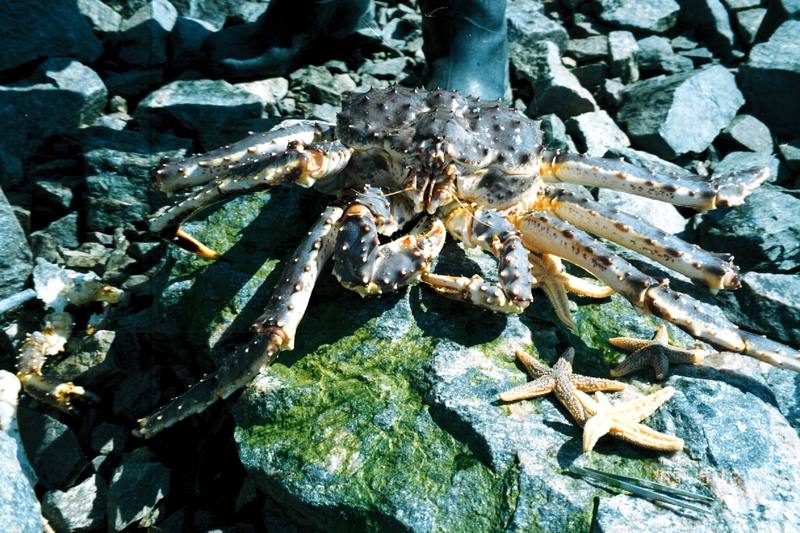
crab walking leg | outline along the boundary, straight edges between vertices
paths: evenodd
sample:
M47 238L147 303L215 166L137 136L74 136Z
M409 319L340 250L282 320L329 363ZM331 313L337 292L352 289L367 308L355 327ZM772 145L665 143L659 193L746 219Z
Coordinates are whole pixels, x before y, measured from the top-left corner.
M254 339L241 347L216 371L204 377L186 392L152 414L139 420L139 426L133 433L140 437L147 438L196 413L201 412L217 401L224 399L253 380L258 373L274 361L280 350L293 350L296 330L306 310L311 294L320 272L331 255L337 232L337 224L342 215L342 210L337 207L328 207L311 229L295 253L264 312L253 324Z
M227 176L231 170L235 170L237 164L248 163L255 163L267 157L285 152L291 142L299 142L309 144L331 137L333 125L299 120L288 120L279 124L268 132L251 135L233 144L208 152L178 159L163 158L155 172L153 178L155 188L167 193L209 182Z
M646 170L623 161L588 157L582 155L564 154L557 152L543 152L540 172L544 181L573 183L616 190L678 205L703 210L740 205L748 195L768 178L770 172L765 167L751 168L715 177L705 181L662 174L654 174Z
M253 162L240 162L229 167L224 178L216 180L197 192L174 204L161 209L151 216L149 222L150 231L188 251L210 259L218 258L218 254L183 231L180 225L204 208L221 201L237 196L265 190L282 183L295 183L304 187L310 187L319 179L342 170L348 162L352 151L338 142L315 143L307 146L300 142L293 141L285 152Z
M693 280L702 282L715 292L720 289L734 289L739 287L738 269L732 262L732 257L726 257L706 251L696 245L688 243L622 211L609 208L596 201L578 197L573 193L557 188L548 187L540 197L539 207L552 213L561 219L585 231L610 240L646 256L675 271L685 275Z
M616 255L601 243L585 232L560 220L548 212L529 212L517 217L513 221L521 233L526 246L536 251L554 254L581 267L590 272L632 303L677 325L693 336L729 351L745 354L775 366L800 371L800 352L771 340L739 329L736 325L728 321L717 308L670 289L666 280L661 282L643 273Z
M439 253L446 239L446 231L443 224L437 219L422 222L409 234L381 246L377 233L390 235L411 216L412 210L406 204L406 196L398 195L387 197L377 187L365 187L364 191L359 193L343 214L334 252L334 274L342 285L363 295L390 292L404 286L418 282L422 273L427 271L431 263Z

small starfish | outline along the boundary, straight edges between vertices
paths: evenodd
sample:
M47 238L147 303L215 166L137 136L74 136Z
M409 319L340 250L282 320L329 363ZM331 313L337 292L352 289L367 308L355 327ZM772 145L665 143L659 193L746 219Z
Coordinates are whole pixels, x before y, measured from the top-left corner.
M577 330L577 326L572 318L569 308L568 291L585 297L598 298L608 298L614 291L610 287L596 285L582 278L571 275L565 272L560 258L551 254L545 254L537 255L530 252L529 259L532 273L539 287L543 290L550 301L558 318L573 331Z
M623 376L649 366L654 368L656 380L662 380L666 375L670 363L689 363L696 364L702 361L709 352L703 349L686 349L677 347L670 344L667 329L664 324L660 324L652 340L641 339L629 337L616 337L608 340L611 345L630 353L623 362L609 372L614 377Z
M586 412L590 415L584 426L583 441L583 452L591 451L600 437L609 434L638 446L661 451L681 451L684 441L676 436L663 434L639 422L649 416L675 394L675 388L667 387L655 393L632 400L612 405L602 392L595 392L595 399L578 390L576 394Z
M557 398L579 425L583 425L588 417L575 391L591 392L600 390L617 391L624 389L625 384L614 380L585 376L572 373L572 362L574 358L574 348L568 348L551 368L523 352L517 350L516 357L525 367L534 380L499 394L500 399L504 401L513 401L532 398L554 392Z

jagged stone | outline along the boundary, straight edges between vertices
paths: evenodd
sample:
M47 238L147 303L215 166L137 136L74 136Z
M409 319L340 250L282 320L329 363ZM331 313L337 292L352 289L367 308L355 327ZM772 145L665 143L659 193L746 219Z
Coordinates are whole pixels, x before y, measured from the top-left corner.
M136 11L133 15L122 22L117 39L117 56L128 64L143 67L150 67L167 63L168 57L168 37L177 20L177 9L167 0L151 0Z
M734 117L729 126L722 130L718 140L724 145L735 150L747 150L769 154L773 152L773 143L772 136L767 126L753 116L744 114Z
M626 147L630 145L630 141L623 131L616 125L605 110L586 113L569 118L566 122L567 132L571 135L580 151L594 157L601 157L611 148Z
M4 194L0 188L0 249L5 250L0 256L0 300L22 291L33 269L32 258L32 253L23 230Z
M611 76L618 77L624 83L636 82L639 78L639 70L636 56L639 50L639 46L635 38L631 32L625 31L611 31L608 36L608 42L610 61L610 70Z
M613 27L622 29L655 33L665 33L675 25L680 7L678 3L673 0L592 0L602 10L599 15L601 20Z

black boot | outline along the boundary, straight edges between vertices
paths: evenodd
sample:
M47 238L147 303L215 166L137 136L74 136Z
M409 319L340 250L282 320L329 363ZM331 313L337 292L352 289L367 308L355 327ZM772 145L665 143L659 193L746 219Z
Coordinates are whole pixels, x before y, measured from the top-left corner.
M453 90L483 99L495 100L504 98L509 87L506 12L506 0L420 0L423 19L423 50L428 64L425 79L426 87Z
M212 74L229 79L254 79L284 75L306 62L321 49L331 49L330 43L347 37L357 30L374 23L374 8L372 0L272 0L264 14L255 22L225 29L210 36L204 45Z

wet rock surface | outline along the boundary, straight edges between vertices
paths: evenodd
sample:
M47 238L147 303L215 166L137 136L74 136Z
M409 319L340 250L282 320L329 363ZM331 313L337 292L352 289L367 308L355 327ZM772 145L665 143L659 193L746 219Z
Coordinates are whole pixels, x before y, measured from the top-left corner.
M442 298L420 286L381 297L362 298L338 285L329 268L322 273L293 350L285 353L242 392L146 441L129 434L137 421L230 358L267 302L297 244L330 198L313 191L280 187L209 208L184 228L223 255L214 263L165 245L147 231L146 215L173 200L149 185L158 160L217 147L290 118L311 117L334 122L343 95L372 86L419 85L425 74L420 9L411 0L376 4L375 17L348 47L269 79L223 80L208 70L203 40L218 29L257 19L267 3L220 0L80 0L68 6L31 3L0 11L0 28L16 32L38 23L0 55L0 181L5 199L0 204L0 300L31 286L30 269L37 258L96 275L126 291L119 304L68 308L76 325L65 351L49 358L47 373L77 382L100 397L73 418L25 398L19 410L21 441L0 434L0 515L23 531L40 531L43 516L56 531L134 530L197 531L447 530L452 531L613 531L638 528L696 531L798 529L800 428L797 374L729 353L711 355L700 366L673 365L664 383L653 382L650 368L626 378L627 390L610 396L615 403L674 386L677 394L644 423L685 440L685 450L674 454L653 453L605 436L591 454L581 454L581 431L553 396L505 404L496 395L529 379L513 354L519 348L551 365L568 346L576 348L575 372L602 377L625 356L606 342L613 336L651 337L659 322L617 296L599 300L570 296L576 331L559 323L543 291L534 291L534 304L521 316L501 316ZM792 2L563 0L559 2L508 2L512 106L541 120L546 147L627 160L659 174L710 176L756 165L770 168L769 184L754 192L740 208L700 213L607 190L571 189L714 251L735 254L742 288L716 295L614 246L635 265L710 303L742 327L796 347L800 345L798 195L800 160L798 112L792 105L797 10ZM572 464L667 483L714 497L709 516L677 512L565 473ZM46 312L35 299L0 313L0 369L14 371L15 351L28 333L42 327ZM448 242L435 267L436 273L498 278L493 257ZM692 347L692 338L670 325L671 340ZM0 423L11 409L0 399Z

